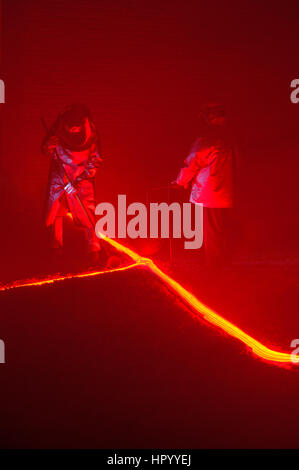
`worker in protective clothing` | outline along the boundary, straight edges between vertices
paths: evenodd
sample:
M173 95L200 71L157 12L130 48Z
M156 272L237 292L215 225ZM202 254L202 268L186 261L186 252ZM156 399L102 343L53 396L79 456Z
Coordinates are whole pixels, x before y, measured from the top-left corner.
M51 228L52 234L52 245L54 249L62 250L63 244L63 220L67 216L73 219L74 224L84 229L85 235L90 256L90 264L96 264L99 259L101 248L100 239L96 236L94 228L95 198L95 175L103 160L100 151L99 137L88 108L83 105L75 104L66 108L58 117L42 142L42 152L51 157L51 162L49 178L46 215L46 226Z
M224 105L220 103L208 103L203 107L199 116L201 123L201 132L200 136L193 145L189 154L185 160L185 165L181 170L174 184L186 188L191 184L190 202L203 205L203 242L207 267L216 268L229 264L231 255L230 234L234 194L233 187L233 180L235 152L227 128L227 118Z

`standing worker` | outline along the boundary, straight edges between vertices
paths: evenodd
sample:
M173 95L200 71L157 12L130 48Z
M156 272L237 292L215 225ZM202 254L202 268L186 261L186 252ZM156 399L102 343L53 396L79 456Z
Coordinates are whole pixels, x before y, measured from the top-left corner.
M199 116L201 121L200 137L195 141L188 156L185 160L185 166L180 172L174 184L186 188L191 182L191 189L190 202L203 205L203 239L206 263L209 268L216 269L226 265L230 262L231 251L229 234L231 230L233 198L233 183L234 149L227 130L227 118L224 106L220 103L208 103L203 107Z

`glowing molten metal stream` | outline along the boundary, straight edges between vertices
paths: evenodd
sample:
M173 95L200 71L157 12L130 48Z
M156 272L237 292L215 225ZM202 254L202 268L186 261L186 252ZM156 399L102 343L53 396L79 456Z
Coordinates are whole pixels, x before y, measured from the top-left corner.
M69 279L78 278L82 278L122 271L142 266L150 270L157 276L193 309L195 318L202 318L226 332L226 333L242 342L251 349L254 354L263 359L274 363L295 364L299 363L299 356L293 356L289 353L280 352L270 349L252 337L205 305L186 289L156 266L151 259L142 257L135 252L116 241L102 235L102 238L111 245L118 251L124 253L132 259L134 263L128 266L112 269L108 271L99 271L55 277L39 280L35 280L23 282L16 282L10 285L0 287L1 291L20 287L39 286Z

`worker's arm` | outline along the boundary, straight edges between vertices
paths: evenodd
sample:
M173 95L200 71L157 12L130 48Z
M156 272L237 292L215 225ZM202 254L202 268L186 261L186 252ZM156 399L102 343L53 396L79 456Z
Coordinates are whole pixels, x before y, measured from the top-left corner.
M93 178L98 170L98 169L103 161L103 158L100 152L100 147L98 142L96 142L93 146L91 150L91 152L84 170L76 179L74 183L75 186L84 180L89 180Z
M179 174L175 182L175 185L182 186L187 189L188 184L193 180L199 171L207 165L207 157L210 151L210 149L206 142L202 139L199 139L193 147L189 155L185 160L185 166L181 169Z

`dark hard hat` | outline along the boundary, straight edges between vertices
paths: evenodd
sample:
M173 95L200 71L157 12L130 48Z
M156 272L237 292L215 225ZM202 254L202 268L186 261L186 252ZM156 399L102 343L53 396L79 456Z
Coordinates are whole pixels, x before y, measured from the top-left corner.
M86 118L90 118L90 112L88 108L84 105L82 104L73 104L69 106L63 111L62 116L63 123L69 127L78 126L82 125L82 124Z

